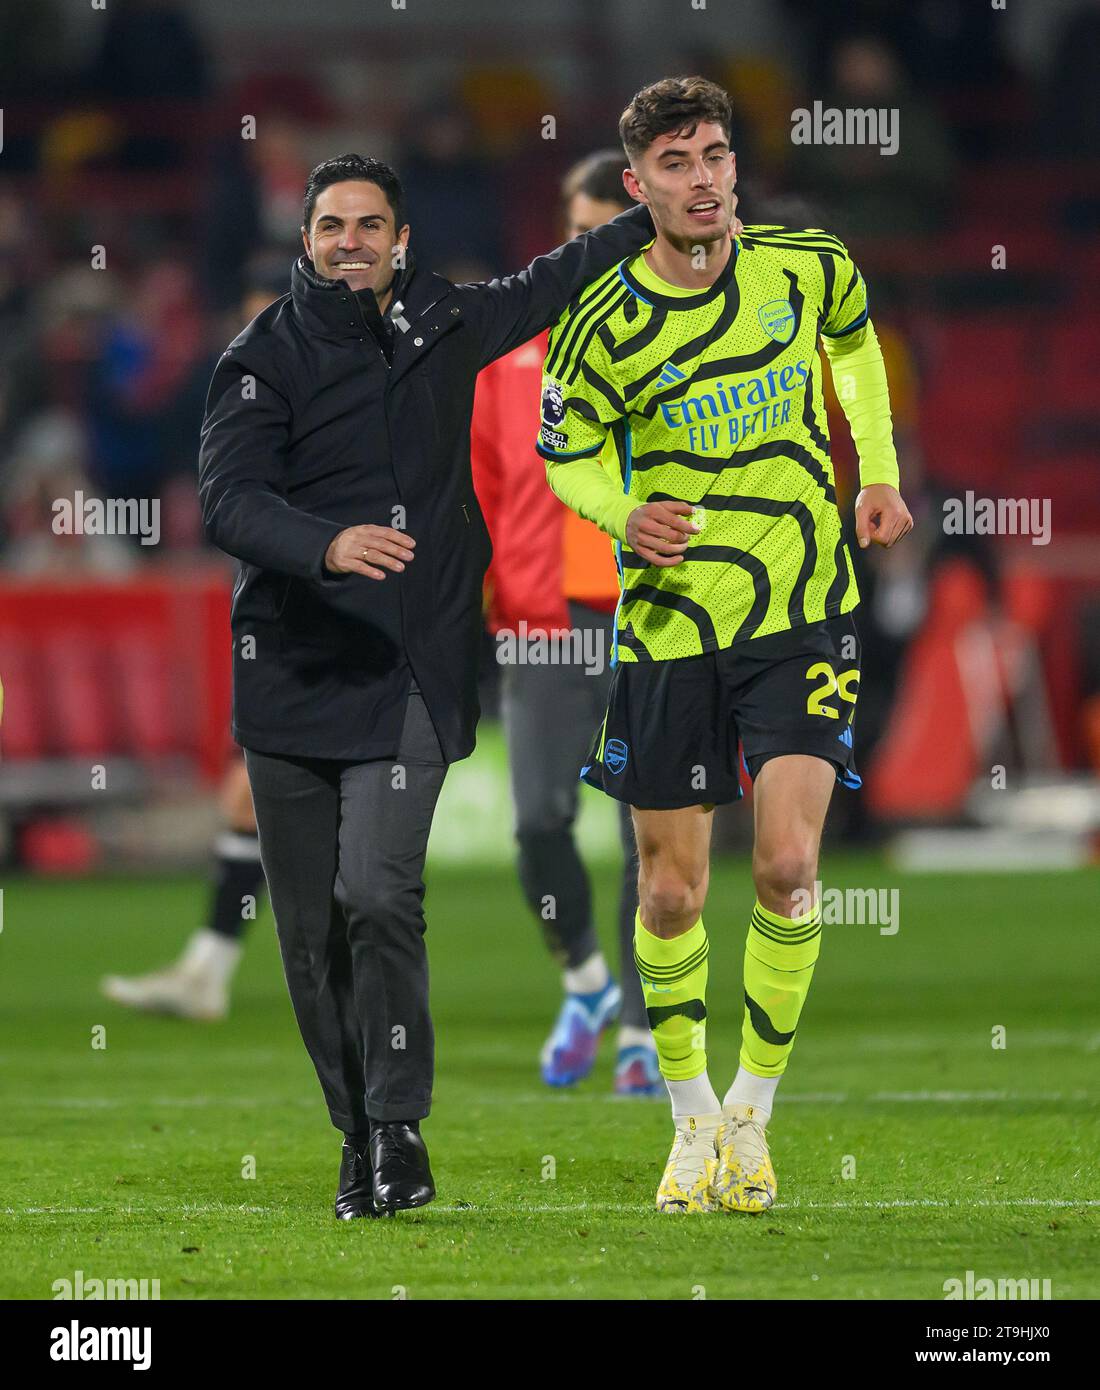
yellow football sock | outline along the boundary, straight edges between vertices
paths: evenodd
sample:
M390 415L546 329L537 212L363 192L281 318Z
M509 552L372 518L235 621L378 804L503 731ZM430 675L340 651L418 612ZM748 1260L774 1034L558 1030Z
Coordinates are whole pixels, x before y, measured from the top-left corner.
M675 1081L695 1078L706 1071L705 1030L706 1010L705 1006L709 945L701 917L685 934L667 940L654 936L645 927L638 912L635 925L635 961L641 980L649 1023L657 1049L660 1071L665 1078Z
M788 918L765 909L757 901L750 922L744 962L745 1009L740 1064L758 1076L771 1077L783 1074L793 1047L795 1033L819 952L821 933L820 905L802 917Z

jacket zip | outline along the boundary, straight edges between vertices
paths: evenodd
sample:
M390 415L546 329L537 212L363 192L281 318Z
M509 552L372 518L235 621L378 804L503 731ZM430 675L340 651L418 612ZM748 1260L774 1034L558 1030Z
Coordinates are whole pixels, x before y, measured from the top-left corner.
M391 364L387 359L383 350L377 339L366 322L361 303L354 292L350 292L350 296L356 307L360 322L365 334L374 345L388 373L391 369Z
M398 603L400 627L405 660L411 675L412 682L422 689L410 655L404 596L402 590L398 586ZM393 461L393 446L388 411L387 388L383 386L382 397L382 409L386 424L387 439L389 443L391 474L399 504L404 508L403 496ZM381 346L367 324L358 298L353 294L358 314L364 330L374 344L388 373L392 371L392 365L387 359Z

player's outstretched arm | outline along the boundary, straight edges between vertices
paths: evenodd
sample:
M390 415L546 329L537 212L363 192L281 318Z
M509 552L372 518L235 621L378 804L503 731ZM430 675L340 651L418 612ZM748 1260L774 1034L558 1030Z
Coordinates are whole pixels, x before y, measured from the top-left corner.
M648 209L640 205L615 217L612 221L570 241L534 261L518 273L484 283L459 286L469 318L480 335L482 367L554 324L584 287L625 258L640 250L655 234Z

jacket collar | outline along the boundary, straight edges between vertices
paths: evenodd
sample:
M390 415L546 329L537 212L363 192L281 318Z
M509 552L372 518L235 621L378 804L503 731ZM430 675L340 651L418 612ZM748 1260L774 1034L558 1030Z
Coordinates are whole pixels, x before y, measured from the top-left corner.
M362 337L360 315L374 331L381 319L376 298L371 291L351 291L346 281L326 278L317 272L311 260L303 254L294 264L291 274L291 294L295 310L308 331L331 337ZM414 257L411 249L406 252L405 264L395 276L388 318L396 318L393 307L403 303L407 319L411 301L416 299L422 282L439 278L416 273Z
M393 298L386 317L395 327L389 379L392 383L418 362L439 340L463 321L463 308L450 281L433 273L416 269L410 251L404 269L395 277ZM295 312L307 332L331 339L362 339L365 327L378 324L378 307L373 292L351 292L345 282L321 277L308 259L302 255L292 269L291 296Z

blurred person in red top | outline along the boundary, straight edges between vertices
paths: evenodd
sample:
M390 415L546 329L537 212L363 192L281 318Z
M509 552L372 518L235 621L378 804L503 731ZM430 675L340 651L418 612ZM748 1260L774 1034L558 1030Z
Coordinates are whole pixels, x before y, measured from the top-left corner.
M620 1018L614 1090L623 1095L659 1096L663 1090L632 952L637 893L636 847L628 808L620 806L620 835L624 859L618 919L622 988L612 975L598 942L588 876L575 843L578 776L592 728L603 718L611 673L608 659L619 586L611 542L597 528L565 507L550 490L533 444L539 428L541 377L548 335L544 333L484 369L478 378L471 432L471 453L475 490L493 542L493 558L486 577L489 630L497 638L502 677L502 714L508 747L518 848L518 871L524 894L562 971L564 1000L541 1056L542 1079L551 1086L571 1086L591 1073L602 1032ZM591 155L572 168L562 184L568 238L605 223L633 204L623 185L624 154L611 150ZM544 639L574 632L581 637L561 644L562 660L546 659L555 644Z

